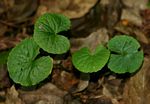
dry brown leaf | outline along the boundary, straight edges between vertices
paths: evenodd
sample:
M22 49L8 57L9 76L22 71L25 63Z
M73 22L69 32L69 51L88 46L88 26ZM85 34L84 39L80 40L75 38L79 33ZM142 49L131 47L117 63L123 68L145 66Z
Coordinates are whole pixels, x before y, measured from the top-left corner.
M64 95L68 92L63 91L58 88L53 84L52 83L48 83L44 85L40 88L34 91L27 91L19 90L19 95L22 100L27 104L42 104L40 103L47 104L63 104L63 99Z
M28 18L29 20L29 18L37 8L38 4L37 0L21 0L17 1L19 0L14 0L14 4L8 9L7 14L7 21L5 18L6 21L15 22L13 23L18 23L26 21Z
M149 104L150 102L150 69L149 71L150 65L150 57L145 57L143 66L142 67L139 72L138 72L126 83L124 91L124 96L125 104Z
M7 90L6 97L6 99L5 104L26 104L23 102L22 101L19 97L19 94L16 90L14 86L11 87L11 88Z
M74 85L78 83L78 81L76 77L73 73L71 73L64 71L59 71L59 69L54 69L52 76L52 82L60 88L61 88L68 91L68 90L74 86Z
M139 10L138 8L129 8L127 9L123 9L123 11L121 17L122 21L124 19L126 19L132 23L138 25L138 26L142 25L142 19L140 15Z
M120 22L116 24L115 28L117 31L123 33L121 34L131 35L137 38L137 41L138 39L141 43L142 42L146 44L149 44L150 38L149 40L147 36L146 35L146 33L145 35L143 31L142 33L142 29L139 28L139 27L132 23L127 20L128 22L127 26L126 24L125 26L123 22L125 21L123 20L121 21Z
M142 9L146 9L147 8L147 4L148 0L123 0L123 3L128 7L132 8L136 8L140 10Z
M41 0L40 5L37 11L37 17L41 15L46 12L55 13L60 13L65 15L71 18L77 18L81 17L87 13L92 6L94 6L94 4L95 4L97 0L61 0L63 1L57 0Z

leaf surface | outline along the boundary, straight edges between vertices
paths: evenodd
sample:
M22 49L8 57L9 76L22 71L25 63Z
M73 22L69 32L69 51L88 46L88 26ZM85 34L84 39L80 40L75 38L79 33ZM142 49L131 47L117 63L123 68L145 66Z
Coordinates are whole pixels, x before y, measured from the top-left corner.
M108 47L110 51L112 51L108 65L109 69L113 71L113 72L120 73L125 73L127 72L132 73L138 70L141 65L143 61L144 55L143 57L143 53L142 51L138 51L138 50L140 47L140 45L137 40L132 37L128 36L116 36L110 40L108 44Z
M24 86L29 86L34 85L45 79L51 72L53 64L52 63L52 59L48 56L46 56L36 59L36 57L39 53L39 46L35 43L33 39L27 38L20 43L14 48L13 48L9 54L8 58L7 67L8 65L8 70L9 74L13 81L20 84Z
M50 53L56 54L60 54L64 53L69 50L70 46L70 42L69 41L66 37L61 35L60 33L59 35L60 32L65 31L69 29L70 29L71 23L69 19L70 18L68 18L63 15L57 14L53 14L47 13L43 15L36 21L34 29L34 33L33 37L34 39L41 48L46 51Z
M107 50L104 46L100 45L99 46L98 45L93 53L88 50L90 49L86 48L83 48L78 51L77 51L73 54L72 59L74 66L80 71L85 73L89 73L96 72L102 69L107 62L109 58L110 53L109 50Z

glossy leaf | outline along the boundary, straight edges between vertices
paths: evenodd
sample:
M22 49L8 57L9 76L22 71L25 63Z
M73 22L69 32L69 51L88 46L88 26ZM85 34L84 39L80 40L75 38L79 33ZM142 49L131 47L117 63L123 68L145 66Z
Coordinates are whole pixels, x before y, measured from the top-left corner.
M8 63L7 61L8 71L10 76L13 81L20 84L24 86L29 86L34 85L38 83L48 77L48 76L51 72L53 64L52 63L52 59L48 56L46 56L36 59L36 57L39 53L39 46L32 40L34 39L25 39L14 48L13 48L8 57Z
M143 53L142 51L138 51L138 50L140 47L140 45L137 40L132 37L128 36L116 36L110 40L108 44L108 47L110 51L112 51L108 65L108 66L113 72L120 73L125 73L127 72L132 73L138 70L140 67L143 61L144 55L143 57Z
M46 51L50 53L56 54L60 54L64 53L69 50L70 46L70 42L69 41L66 37L61 35L60 33L59 35L60 32L65 31L69 29L70 29L71 23L69 19L63 15L57 14L53 14L47 13L43 15L36 21L34 29L34 33L33 37L34 39L41 48Z
M92 54L88 48L83 48L73 54L72 59L72 61L75 67L80 71L85 73L89 73L96 72L102 69L107 62L109 58L110 53L109 50L107 50L104 46L100 45L98 47L97 46L95 50Z

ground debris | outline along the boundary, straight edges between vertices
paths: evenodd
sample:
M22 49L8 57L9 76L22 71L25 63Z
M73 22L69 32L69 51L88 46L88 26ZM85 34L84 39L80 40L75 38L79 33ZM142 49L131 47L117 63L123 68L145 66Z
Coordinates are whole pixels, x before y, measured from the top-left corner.
M143 66L142 66L141 70L132 77L130 79L125 85L124 94L123 93L124 97L123 96L125 103L126 104L134 104L132 103L139 104L149 104L150 100L150 86L149 88L150 84L150 72L149 70L150 66L149 61L150 63L150 57L145 57Z
M68 93L65 91L63 91L58 88L53 84L52 83L48 83L44 85L40 88L34 91L35 90L31 91L27 91L19 90L19 95L23 102L24 100L25 104L43 104L41 103L46 104L63 104L63 96Z

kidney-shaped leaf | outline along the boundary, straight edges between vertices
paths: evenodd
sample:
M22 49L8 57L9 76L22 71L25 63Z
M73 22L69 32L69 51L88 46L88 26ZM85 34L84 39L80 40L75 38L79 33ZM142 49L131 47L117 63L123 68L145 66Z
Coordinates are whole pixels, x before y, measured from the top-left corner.
M65 17L64 15L58 14L53 14L47 13L45 14L40 17L39 18L36 22L34 28L34 33L33 37L34 39L41 48L46 51L50 53L56 54L60 54L64 53L69 50L70 46L70 42L69 41L65 36L59 35L60 32L65 31L69 29L71 25L71 23L69 19L70 18Z
M96 72L102 69L107 62L109 58L110 53L109 50L107 50L104 46L100 45L99 46L98 45L93 53L92 54L88 48L83 48L78 51L75 52L72 56L72 61L75 67L80 71L85 73L89 73Z
M138 51L138 50L140 47L140 45L137 40L130 36L125 36L126 35L122 36L116 36L113 38L108 42L108 46L109 50L113 51L112 52L108 65L109 69L113 71L113 72L120 73L125 73L127 72L132 73L138 70L141 65L143 61L143 53L142 51Z
M20 43L14 48L13 48L9 54L8 59L7 65L8 67L8 71L10 76L13 81L20 84L24 86L29 86L34 85L38 83L48 77L48 76L51 72L53 64L52 65L52 60L49 56L45 56L37 59L35 59L36 57L39 53L39 46L33 41L34 40L29 38L24 40Z

